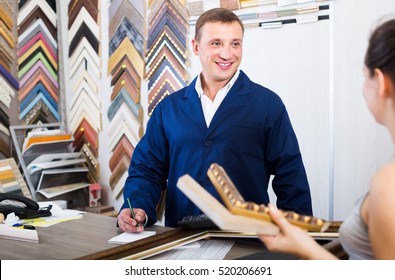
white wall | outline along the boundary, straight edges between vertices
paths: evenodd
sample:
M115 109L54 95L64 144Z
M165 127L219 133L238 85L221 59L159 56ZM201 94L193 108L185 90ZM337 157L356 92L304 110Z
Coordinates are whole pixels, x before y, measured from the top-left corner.
M376 123L367 108L362 96L363 74L363 62L369 36L371 31L382 16L390 13L395 14L395 1L389 0L372 1L368 0L342 0L334 2L334 44L335 48L334 67L334 186L334 205L333 210L335 219L342 219L352 210L353 202L366 192L372 174L393 155L393 148L387 131Z

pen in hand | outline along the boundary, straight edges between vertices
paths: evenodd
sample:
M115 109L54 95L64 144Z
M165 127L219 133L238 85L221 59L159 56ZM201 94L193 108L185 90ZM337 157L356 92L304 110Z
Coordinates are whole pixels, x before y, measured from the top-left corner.
M134 210L128 197L127 199L131 213L133 218L136 222L136 230L138 227L139 226L135 216Z

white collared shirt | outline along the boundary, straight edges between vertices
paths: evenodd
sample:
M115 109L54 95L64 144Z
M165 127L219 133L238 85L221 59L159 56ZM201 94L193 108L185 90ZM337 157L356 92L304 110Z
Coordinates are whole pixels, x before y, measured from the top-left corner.
M198 76L195 86L195 88L201 101L202 108L207 127L209 127L210 124L214 115L225 97L237 79L239 75L239 70L237 70L235 74L229 82L222 88L218 91L213 101L207 96L204 93L202 87L201 79L201 75Z

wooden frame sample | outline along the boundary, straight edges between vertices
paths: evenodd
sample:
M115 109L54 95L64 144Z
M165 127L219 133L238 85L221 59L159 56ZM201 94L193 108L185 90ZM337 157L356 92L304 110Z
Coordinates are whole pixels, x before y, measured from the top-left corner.
M136 241L105 250L94 253L78 258L80 260L119 260L117 259L128 260L145 259L183 245L185 245L200 240L212 238L258 238L255 234L246 232L234 231L222 231L218 229L190 229L182 227L170 230ZM331 233L318 233L318 237L332 240L331 243L337 240L338 234L333 232ZM315 233L308 233L313 237L315 237Z
M6 169L8 169L1 172L0 173L1 178L0 179L0 185L7 183L11 182L9 181L14 181L14 186L16 182L20 187L20 189L23 195L24 196L29 198L32 199L31 193L30 192L16 163L14 158L9 158L7 159L0 160L0 168ZM8 170L11 174L6 175L8 172Z
M248 232L266 234L277 234L279 231L278 227L274 224L270 222L240 215L233 214L224 206L201 186L190 176L187 174L181 177L180 177L177 183L177 187L198 207L220 228L223 230L236 231L244 230Z

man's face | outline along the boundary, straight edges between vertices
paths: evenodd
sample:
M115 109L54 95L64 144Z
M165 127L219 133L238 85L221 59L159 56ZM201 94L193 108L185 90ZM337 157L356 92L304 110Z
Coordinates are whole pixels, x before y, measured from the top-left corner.
M194 53L199 56L202 66L203 78L204 84L216 84L225 85L232 77L240 65L242 57L242 46L243 34L242 29L238 22L229 23L209 22L204 25L201 29L201 36L199 41L192 39L192 44Z

